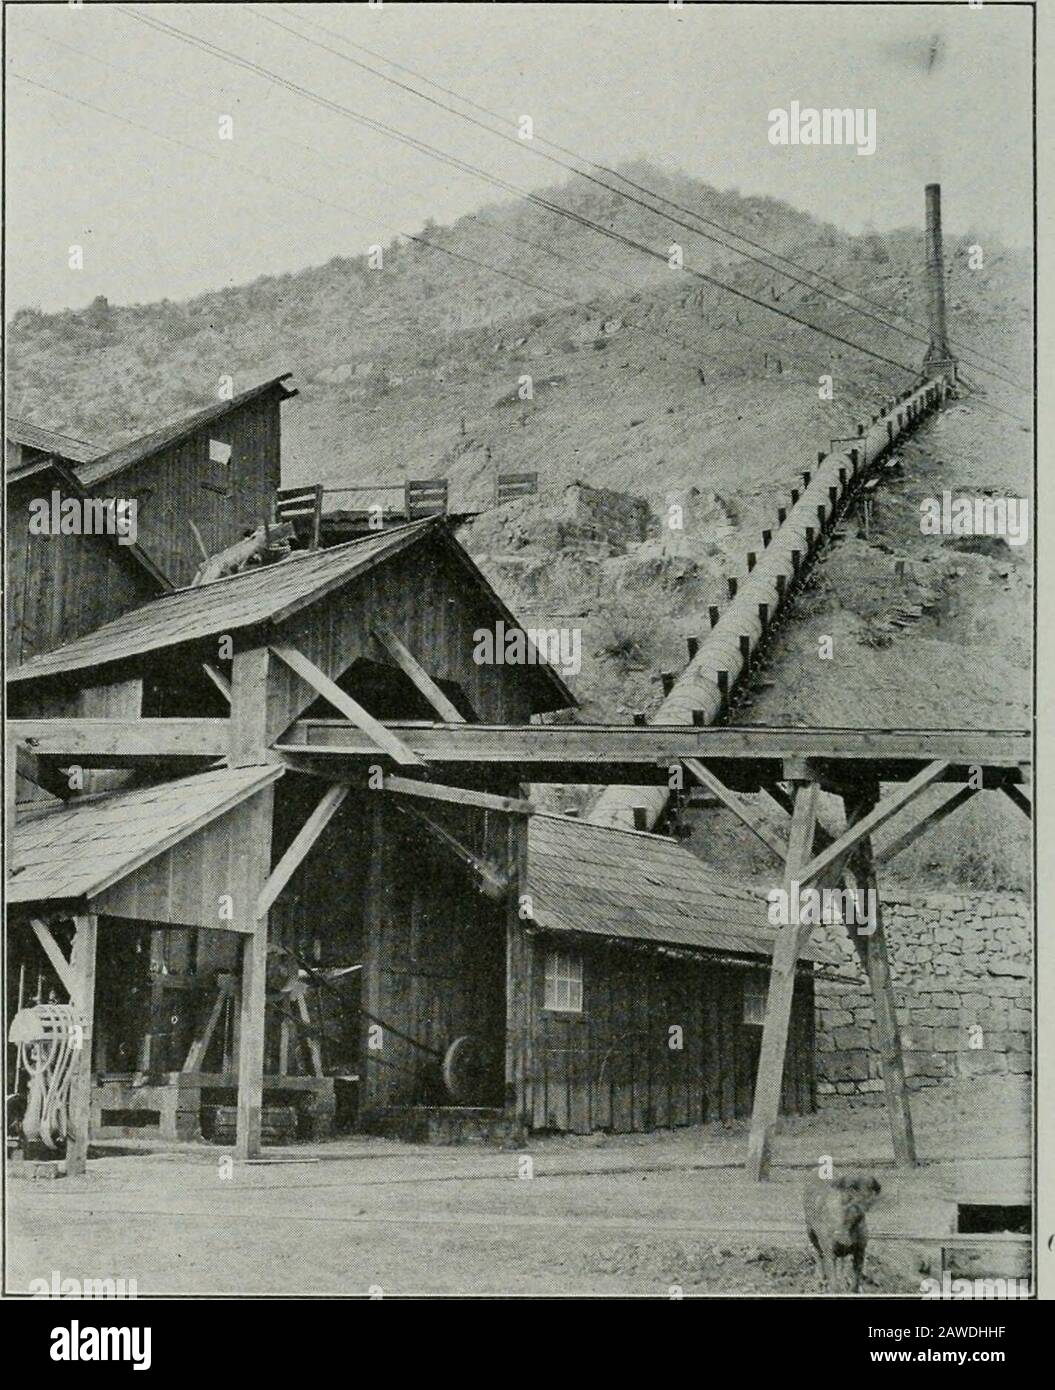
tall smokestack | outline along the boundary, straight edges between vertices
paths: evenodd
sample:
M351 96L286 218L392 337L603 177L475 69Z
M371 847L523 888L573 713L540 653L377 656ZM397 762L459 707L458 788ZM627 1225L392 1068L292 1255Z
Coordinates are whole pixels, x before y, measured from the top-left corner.
M944 374L954 381L956 374L956 364L947 341L943 251L941 217L941 189L939 184L933 183L925 187L926 213L926 254L928 293L929 344L924 361L924 371L929 375Z

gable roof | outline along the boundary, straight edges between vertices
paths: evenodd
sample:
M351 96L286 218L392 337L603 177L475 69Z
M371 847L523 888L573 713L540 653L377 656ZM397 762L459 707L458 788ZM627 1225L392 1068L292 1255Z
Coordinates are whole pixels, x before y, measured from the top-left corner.
M322 550L296 552L277 564L256 568L200 586L177 590L130 612L61 647L39 655L9 673L12 682L82 670L285 618L430 535L444 540L452 554L501 615L514 625L519 625L440 516L396 527ZM551 666L540 664L530 668L553 684L564 706L574 706L575 698Z
M125 614L70 643L35 657L8 675L14 681L93 667L284 617L417 540L433 523L428 520L360 538L330 549L296 552L278 563L249 570L204 585L176 590Z
M83 486L90 488L194 433L197 429L214 422L254 400L270 393L280 393L280 399L289 399L299 393L283 384L293 375L287 372L246 390L228 401L220 401L191 415L162 426L130 443L93 458L77 468L77 474Z
M15 443L68 462L85 463L99 456L103 451L100 447L86 441L56 432L17 418L7 417L5 421L5 438Z
M6 896L9 903L78 898L96 895L197 830L237 806L283 773L280 766L270 765L236 769L217 769L145 788L120 791L67 804L43 803L40 812L19 808Z
M565 816L536 813L529 821L528 884L535 924L545 929L722 952L729 955L770 959L776 934L767 921L767 900L761 892L719 876L673 838L600 825ZM801 958L814 962L828 962L827 952L808 943Z

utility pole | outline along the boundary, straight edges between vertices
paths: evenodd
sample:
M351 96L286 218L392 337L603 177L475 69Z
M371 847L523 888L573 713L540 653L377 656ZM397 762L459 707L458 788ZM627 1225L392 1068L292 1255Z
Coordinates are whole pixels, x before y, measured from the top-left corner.
M930 376L945 375L950 382L955 382L957 364L947 341L943 249L941 219L941 184L931 183L925 187L926 213L926 262L927 268L929 344L923 363L924 374Z

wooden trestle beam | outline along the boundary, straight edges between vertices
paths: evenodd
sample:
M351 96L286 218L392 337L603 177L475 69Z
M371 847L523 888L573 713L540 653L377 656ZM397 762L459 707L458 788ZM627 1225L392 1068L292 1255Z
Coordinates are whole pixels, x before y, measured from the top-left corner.
M817 825L816 800L821 781L808 778L808 764L794 784L791 833L785 865L784 890L790 904L805 887L840 881L847 867L870 910L867 922L845 924L869 982L874 1001L884 1087L895 1159L899 1166L914 1166L917 1160L911 1112L875 865L887 862L973 797L982 783L973 778L904 831L877 857L873 849L872 834L927 790L950 775L950 762L936 758L884 799L880 797L878 776L862 778L860 791L843 795L848 829L835 837ZM774 950L747 1155L748 1174L757 1181L768 1177L771 1141L778 1117L796 965L811 927L791 921L780 929ZM779 787L766 786L778 804L787 805L787 798ZM1010 784L997 779L994 786L1006 792ZM1027 798L1014 786L1016 802Z
M515 768L522 781L667 783L671 764L690 758L699 759L732 790L757 790L799 773L806 758L813 774L839 791L860 772L883 781L904 781L939 758L949 765L938 780L965 783L978 768L985 786L1009 786L1024 780L1031 756L1030 735L1019 731L970 732L911 730L868 731L676 726L576 725L489 725L376 720L297 651L285 649L301 675L347 717L336 720L299 720L269 751L282 753L289 765L322 771L332 781L352 779L383 755L408 765L486 771ZM128 767L183 763L186 768L229 757L231 719L162 719L59 718L9 720L10 737L26 746L42 766ZM247 732L247 756L260 757L258 729Z
M771 1133L779 1113L787 1039L794 992L796 965L809 928L790 923L779 930L773 952L747 1157L748 1169L753 1180L759 1181L768 1177ZM785 901L791 902L796 883L812 851L815 830L819 787L815 780L795 783L792 817L784 876Z

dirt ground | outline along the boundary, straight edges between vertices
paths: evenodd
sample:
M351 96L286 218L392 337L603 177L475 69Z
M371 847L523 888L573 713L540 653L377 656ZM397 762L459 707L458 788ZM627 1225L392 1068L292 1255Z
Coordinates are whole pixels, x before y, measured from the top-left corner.
M895 1171L883 1106L846 1106L787 1122L775 1145L771 1182L752 1186L741 1171L747 1127L712 1125L654 1135L532 1138L523 1149L435 1148L353 1136L323 1144L265 1151L265 1163L234 1165L224 1149L99 1146L84 1178L8 1183L7 1290L24 1292L35 1277L135 1279L139 1294L191 1294L647 1296L816 1293L818 1288L801 1221L801 1188L805 1173L827 1154L838 1168L859 1167L879 1175L884 1191L873 1212L865 1292L914 1295L936 1243L906 1241L906 1234L938 1236L951 1231L955 1202L982 1194L989 1200L1027 1200L1030 1101L1027 1087L1002 1078L957 1083L919 1093L913 1106L921 1163L915 1171Z

